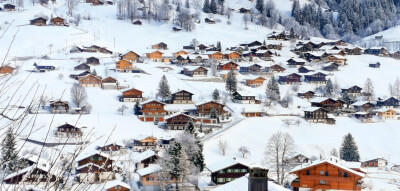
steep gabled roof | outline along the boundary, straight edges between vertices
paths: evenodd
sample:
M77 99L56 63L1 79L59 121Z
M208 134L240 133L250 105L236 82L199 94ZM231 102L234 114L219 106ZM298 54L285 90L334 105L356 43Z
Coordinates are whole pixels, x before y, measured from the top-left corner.
M210 165L207 165L206 167L209 171L213 173L226 168L233 166L237 164L240 164L249 167L249 165L244 164L246 163L241 162L234 158L227 158L229 159L222 160L217 162Z

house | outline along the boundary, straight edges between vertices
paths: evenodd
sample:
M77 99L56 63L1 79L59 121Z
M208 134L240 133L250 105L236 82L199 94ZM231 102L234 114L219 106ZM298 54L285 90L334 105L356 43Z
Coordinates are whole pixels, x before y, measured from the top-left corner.
M215 24L215 20L212 18L205 18L205 22L209 24Z
M248 165L244 163L239 161L235 158L230 158L211 164L207 165L205 168L211 172L211 181L218 185L224 184L233 181L233 180L244 176L248 173L250 169Z
M308 91L304 93L298 93L298 97L305 99L311 99L315 97L315 92L311 91Z
M341 89L341 94L344 95L342 94L347 93L348 96L352 99L356 98L360 96L361 96L361 92L362 88L358 86L354 85L355 86L352 86L348 88Z
M218 60L222 60L224 56L221 52L212 52L208 54L210 60L211 59Z
M41 26L46 26L46 24L47 20L41 17L37 17L39 18L36 18L32 20L30 20L30 25Z
M270 49L281 50L283 46L282 47L282 43L276 42L269 42L265 45L267 49Z
M187 124L189 120L193 120L193 121L197 120L193 117L182 113L177 113L166 117L165 118L167 129L172 130L186 130L186 124Z
M284 76L279 76L278 81L278 83L283 84L292 84L301 83L301 75L294 73Z
M105 3L101 0L86 0L86 3L91 3L93 5L102 5Z
M304 81L309 83L322 84L326 84L327 82L326 75L327 77L327 75L321 72L319 72L309 75L305 75L304 77Z
M141 105L142 109L141 110L142 115L140 115L139 119L142 121L148 122L149 121L153 121L157 120L162 122L163 120L164 122L164 116L166 115L166 111L163 107L167 104L154 100L149 100L144 102Z
M269 72L278 73L284 72L286 69L283 67L277 64L275 64L267 68L268 73Z
M365 49L364 52L365 54L369 54L379 56L384 56L388 55L388 52L386 48L384 47L370 47L372 48Z
M393 108L398 108L399 106L399 100L393 97L389 97L391 98L383 99L378 99L377 104L378 107Z
M77 166L76 171L80 182L101 182L114 179L113 178L113 176L115 168L114 169L115 162L111 156L107 154L100 151L96 151L92 152L79 155L76 159L78 168Z
M188 62L191 63L202 63L208 60L210 58L206 55L188 55Z
M156 161L160 158L156 153L155 151L151 150L147 150L143 152L141 152L139 153L134 156L132 160L135 162L135 169L136 171L139 170L146 168L150 166L152 166L156 165Z
M266 38L269 40L288 40L290 39L288 33L287 35L287 31L284 31L278 34L275 33L277 32L273 32L273 34L272 34Z
M324 54L323 52L304 52L306 53L302 53L301 52L300 57L305 59L306 60L310 62L313 61L318 61L322 60L322 58Z
M51 25L56 26L65 26L64 19L59 17L54 17L56 18L52 18L51 21L50 19Z
M158 62L156 61L161 61L163 53L159 51L153 51L155 52L147 53L146 52L146 57L153 61Z
M70 106L69 108L69 103L67 101L57 100L53 100L55 101L50 101L50 109L51 113L68 113Z
M253 64L249 66L240 66L239 73L247 74L249 73L253 74L257 74L261 72L262 72L262 66L261 66L257 64Z
M123 60L129 61L132 62L137 62L140 56L136 53L132 51L130 51L128 52L123 55L122 55L120 59Z
M234 51L224 51L226 52L222 52L224 58L232 61L238 61L240 57L240 54L238 52Z
M171 29L175 32L178 32L182 30L182 28L178 27L174 27Z
M201 44L197 46L199 50L204 50L208 48L209 47L203 44Z
M139 175L139 179L141 187L142 187L141 190L148 191L156 190L160 190L160 188L161 182L160 182L158 177L158 173L161 169L162 168L158 165L153 165L155 166L150 166L137 171L138 175ZM171 184L175 184L176 180L176 178L172 176L167 179L169 180L164 183L164 184L168 184L164 186L172 187L173 185Z
M320 107L310 107L303 109L304 113L304 119L309 122L314 123L318 123L323 122L321 123L326 123L328 118L328 110L325 109Z
M5 66L1 66L0 69L0 75L10 74L16 69L10 66L6 65Z
M142 102L142 96L143 92L134 88L127 90L122 93L121 100L123 102Z
M305 73L314 72L315 71L312 67L306 66L301 66L298 70L299 73Z
M255 104L256 102L256 95L249 93L241 91L237 91L232 94L232 100L234 103L247 104Z
M186 66L185 68L184 66L183 74L187 76L194 77L206 77L207 75L208 70L205 68L201 66Z
M131 23L134 25L142 25L142 22L139 20L137 20Z
M127 60L120 60L116 62L116 64L115 68L117 72L130 73L132 72L133 66L132 62L131 62Z
M83 77L89 74L93 74L89 71L85 71L79 74L71 74L69 77L75 80L78 80Z
M134 151L138 151L140 152L148 150L155 150L155 149L157 145L157 139L155 137L149 136L148 137L142 138L136 138L132 139L132 144Z
M375 68L380 68L381 64L378 62L374 64L373 63L368 65L370 66L368 67Z
M382 119L395 119L396 117L397 112L395 110L388 108L380 108L382 109L375 110L373 111L377 113L377 116L381 118Z
M118 89L118 82L115 78L111 77L108 77L106 78L101 81L101 85L102 89Z
M368 101L358 101L350 105L358 112L368 112L374 109L375 105L376 104L371 103Z
M55 70L55 67L53 66L40 66L35 63L34 64L33 66L35 67L35 72L39 72L42 73Z
M210 116L210 113L212 109L215 109L217 113L218 116L226 112L224 110L225 105L214 101L206 101L204 102L203 102L196 104L197 112L199 116Z
M193 103L192 100L193 93L189 92L185 90L179 90L171 94L172 96L171 102L174 104L191 104Z
M323 65L322 70L327 71L338 71L339 67L339 64L332 62L333 63L328 63Z
M218 70L229 70L233 69L234 70L238 70L238 66L240 66L234 62L230 61L230 62L223 63L219 63L217 67L218 67Z
M118 180L114 180L110 181L107 181L104 186L105 191L130 191L131 189L130 185L126 183L122 182Z
M122 151L123 147L123 146L120 145L115 143L111 143L103 146L98 147L97 150L98 150L105 153L110 154L116 154Z
M362 180L365 176L365 174L357 171L345 166L343 161L336 157L332 156L327 159L313 162L305 165L300 165L294 168L290 173L295 175L298 177L291 184L294 190L298 191L300 187L301 188L313 190L327 190L331 189L338 190L345 190L360 191L362 188Z
M352 47L350 48L345 48L345 52L349 55L361 55L363 50L364 49L362 49L359 47Z
M392 56L394 59L400 59L400 51L397 51L393 53Z
M82 137L82 133L81 128L76 127L67 123L66 123L62 125L57 127L56 134L55 132L56 137L61 138L77 138Z
M339 64L341 66L347 65L346 64L347 59L344 57L340 55L330 55L325 58L325 62L333 62Z
M321 107L325 109L330 112L332 111L343 107L342 102L335 100L331 98L321 97L316 97L308 101L311 103L311 107Z
M77 65L79 66L74 67L74 70L81 70L90 71L90 66L87 64L83 63L81 64Z
M247 9L242 7L242 8L239 9L239 12L242 13L250 13L250 9Z
M4 4L4 10L7 11L15 11L16 10L16 6L11 4Z
M173 57L175 57L175 58L179 56L189 55L187 54L189 53L183 50L173 53Z
M353 117L361 121L362 122L370 122L372 120L373 114L374 113L368 112L356 112L356 114L355 112L353 116L355 116Z
M163 50L168 50L168 47L166 43L160 42L160 43L153 45L152 44L152 49Z
M263 85L265 80L266 80L265 78L261 77L255 77L251 78L245 79L246 83L247 86L254 87L259 87Z
M157 143L159 148L167 149L170 148L171 145L175 142L175 138L170 137L162 138L163 137L159 138Z
M295 155L295 156L288 159L286 159L286 162L290 164L293 167L295 167L299 165L309 163L311 162L311 158L307 157L302 154L299 154Z
M380 169L385 169L386 165L387 167L388 161L386 159L382 158L377 158L375 159L369 160L361 162L361 166L364 167L378 167Z
M91 65L100 65L99 59L95 57L90 57L86 59L86 64Z
M260 58L267 59L267 58L270 59L272 57L273 53L269 50L259 50L255 52L255 55Z
M84 87L101 87L102 83L101 85L102 80L101 77L93 75L94 74L89 74L83 77L78 80L80 85Z
M22 182L30 184L46 183L49 184L50 182L54 182L56 181L56 177L55 175L50 172L52 172L54 168L50 168L50 164L34 164L32 165L24 168L12 173L5 176L2 181L6 184L19 184Z
M298 68L302 66L306 63L306 60L299 58L292 58L287 61L288 64L286 64L290 67L298 67Z

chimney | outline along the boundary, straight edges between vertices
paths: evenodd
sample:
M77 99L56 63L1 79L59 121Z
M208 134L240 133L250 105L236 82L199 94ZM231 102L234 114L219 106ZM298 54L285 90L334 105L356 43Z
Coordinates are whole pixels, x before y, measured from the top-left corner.
M268 169L256 168L251 168L248 180L248 191L268 191Z

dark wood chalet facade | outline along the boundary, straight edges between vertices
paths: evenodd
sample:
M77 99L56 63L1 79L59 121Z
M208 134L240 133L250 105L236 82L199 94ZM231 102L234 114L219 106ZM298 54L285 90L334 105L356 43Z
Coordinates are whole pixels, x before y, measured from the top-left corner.
M54 100L56 101L50 101L50 109L51 113L68 113L70 106L69 108L69 103L66 101L58 100Z
M186 125L190 119L194 121L196 120L195 118L185 114L179 113L175 114L174 114L165 118L167 129L172 130L186 130Z
M262 71L261 66L257 64L252 64L254 65L246 66L240 66L239 73L247 74L250 73L254 74L259 73Z
M100 63L98 58L94 57L90 57L86 59L86 64L91 65L99 65Z
M311 104L311 107L321 107L330 112L335 110L340 109L343 107L343 103L342 102L329 98L317 97L310 100Z
M278 82L281 84L290 84L301 83L301 75L295 73L291 73L293 74L290 74L286 76L279 76Z
M326 76L327 76L326 74L319 72L317 73L316 73L309 75L305 75L304 81L310 83L322 84L326 84L327 82Z
M350 98L355 98L361 96L361 92L362 88L358 86L354 85L356 86L354 86L347 88L341 89L341 94L344 95L342 94L347 93Z
M273 65L267 68L268 73L269 72L276 73L280 73L285 71L286 69L283 67L279 65L275 64L276 65Z
M208 70L206 68L202 67L185 67L183 71L183 74L191 77L195 77L197 76L202 77L207 76L207 74Z
M197 112L199 116L210 116L210 113L212 109L215 109L217 111L218 115L225 113L224 109L225 105L214 101L209 101L207 102L196 104Z
M193 93L189 92L185 90L180 90L172 94L172 99L171 100L172 104L191 104L193 103L192 100Z
M67 123L60 126L58 126L56 131L55 135L60 138L75 138L82 137L82 133L81 128L76 127Z
M55 182L56 180L56 176L49 173L47 169L48 168L44 168L40 167L36 164L33 165L25 168L21 170L11 174L5 177L2 181L7 184L18 184L22 182L26 183L35 184L49 182Z
M249 171L249 166L239 162L234 159L225 159L227 160L220 161L214 164L212 164L206 167L211 173L211 181L218 185L224 184L232 181L238 178L245 176Z
M400 104L398 99L397 99L393 97L389 97L391 98L384 99L380 99L377 101L377 105L378 107L393 108L398 108Z
M304 93L298 93L298 97L305 99L311 99L315 97L315 92L311 91L308 91Z
M32 20L30 20L30 25L41 26L46 26L46 24L47 20L41 17L37 17L39 18L36 18Z
M166 111L163 107L167 104L154 100L149 100L143 103L142 102L142 107L141 111L142 115L138 118L142 121L146 121L145 122L158 120L159 121L164 121L164 116L166 115Z
M90 66L84 63L82 64L77 65L79 66L74 67L74 70L81 70L90 71Z
M113 162L114 162L109 156L104 154L100 152L96 153L78 160L78 164L77 173L83 173L87 174L88 173L92 173L97 174L103 172L111 172L113 169Z
M127 90L122 93L121 101L126 102L134 102L138 101L141 102L142 100L142 96L143 92L134 88Z
M233 69L234 70L238 70L238 64L237 64L234 62L228 62L226 63L220 63L218 66L218 70L229 70Z
M304 119L309 122L314 123L335 123L333 119L328 120L328 112L326 109L318 107L310 107L305 109L304 110Z

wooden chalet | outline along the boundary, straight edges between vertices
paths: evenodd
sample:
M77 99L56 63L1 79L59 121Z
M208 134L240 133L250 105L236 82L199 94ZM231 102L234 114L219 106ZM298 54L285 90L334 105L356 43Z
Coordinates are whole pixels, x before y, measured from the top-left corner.
M308 61L309 62L314 61L318 61L322 60L323 54L324 53L318 52L304 52L306 53L302 53L301 52L300 57Z
M104 5L104 2L101 0L86 0L86 3L91 3L91 4L96 6L99 5Z
M247 104L255 104L256 102L256 95L249 93L241 91L237 91L233 93L232 94L232 100L234 103Z
M348 96L352 99L356 98L360 96L361 96L361 92L362 88L358 86L354 85L355 86L352 86L348 88L341 89L341 94L344 95L342 94L347 93Z
M322 70L327 71L338 71L339 69L339 64L332 62L333 63L328 63L323 65Z
M311 91L309 91L302 93L298 93L298 97L305 99L311 99L315 97L315 92Z
M131 186L126 183L116 180L113 180L111 181L107 181L104 186L104 190L107 191L131 191Z
M90 70L90 66L87 64L86 63L82 63L82 64L77 65L79 66L74 67L75 72L77 70L91 71Z
M263 85L265 80L266 80L265 78L261 77L255 77L253 78L245 79L246 83L247 86L254 87L259 87Z
M182 30L182 28L178 27L174 27L171 29L175 32L178 32Z
M161 182L160 182L158 177L158 173L161 169L158 164L153 166L150 166L137 171L139 178L140 183L143 188L143 190L159 190L160 188ZM168 178L168 181L164 181L164 186L166 183L170 187L172 188L176 181L176 177L172 176ZM183 189L181 186L180 189Z
M133 157L133 160L135 163L136 170L138 170L146 168L150 166L152 166L156 165L156 161L160 158L159 157L155 151L151 150L147 150L138 154Z
M362 188L362 180L365 176L365 174L352 169L342 164L345 163L338 158L333 156L325 160L312 162L306 165L300 165L293 169L290 173L295 175L298 177L291 184L294 191L299 191L300 188L310 189L314 191L317 190L345 190L360 191Z
M361 167L370 167L374 168L385 169L385 168L388 164L389 163L386 159L382 158L378 158L374 159L361 162Z
M233 69L234 70L238 70L238 66L240 66L234 62L230 61L232 62L220 63L218 65L218 70L229 70Z
M121 56L121 60L124 60L132 62L137 62L140 57L138 54L132 51L130 51Z
M157 145L157 139L155 137L149 136L150 137L141 138L137 139L139 138L132 139L132 145L134 150L137 151L155 150Z
M163 54L162 52L158 51L153 51L155 52L147 53L146 52L146 57L151 60L154 61L161 61Z
M325 62L333 62L339 64L341 66L347 65L346 64L347 59L345 57L338 55L330 55L325 58Z
M164 106L167 104L154 100L150 100L146 101L141 104L142 108L141 111L142 115L140 115L139 119L142 121L148 122L151 121L151 122L157 120L161 122L164 121L164 118L166 114L166 109L165 111Z
M311 162L311 158L308 157L303 155L304 154L298 154L286 160L285 162L289 163L292 167L295 167L299 165L304 164Z
M308 66L300 66L302 67L298 68L298 72L301 73L306 73L312 72L316 71L312 68Z
M184 68L184 69L182 73L187 76L194 77L206 77L208 72L209 71L205 68L201 66L187 66L185 67Z
M106 54L112 54L113 52L104 47L102 47L95 45L94 45L87 47L83 46L83 48L76 47L78 48L78 51L83 52L89 52L94 53L96 52Z
M270 49L281 50L283 46L282 43L268 43L264 46L268 49Z
M286 69L283 67L277 64L275 64L267 68L268 73L269 72L276 73L280 73L285 71Z
M380 68L381 65L380 62L376 62L378 63L373 63L369 64L369 67L374 68Z
M196 119L194 117L181 113L177 113L166 117L165 118L167 129L172 130L186 130L186 124L190 121L188 120L193 120L194 123Z
M47 20L41 17L37 17L39 18L36 18L32 20L30 20L30 25L41 26L46 26L46 24Z
M321 107L330 112L339 109L343 107L343 106L342 102L335 100L331 98L321 97L316 97L308 101L311 103L311 107Z
M142 96L143 92L134 88L127 90L123 92L121 97L121 101L126 102L134 102L139 101L137 102L142 102Z
M398 108L400 105L399 100L393 97L389 97L391 98L383 99L378 99L377 104L378 107L391 108Z
M365 54L369 54L379 56L387 56L388 54L388 52L386 48L384 47L370 47L372 48L365 49L364 52Z
M216 23L214 19L210 18L206 18L204 19L206 23L211 24L215 24Z
M131 23L134 25L142 25L142 22L139 20L137 20Z
M203 44L201 44L197 46L199 50L204 50L208 48L209 47Z
M400 51L397 51L393 53L392 56L394 59L400 59Z
M78 80L83 77L89 74L93 74L91 72L87 70L88 71L85 71L79 74L71 74L69 77L75 80Z
M94 151L96 152L85 154L81 154L83 155L78 156L76 160L78 164L78 166L76 169L77 174L80 182L101 182L109 180L112 180L112 174L114 174L115 167L114 169L115 162L111 156L107 154L100 151Z
M294 73L284 76L279 76L278 81L278 83L283 84L292 84L301 83L301 75Z
M364 49L362 49L359 47L352 47L350 48L345 48L345 52L349 55L361 55L363 50Z
M0 75L9 74L10 74L16 69L10 66L6 65L7 66L1 66L0 69Z
M42 166L42 164L33 164L32 166L29 166L10 174L4 177L2 181L6 184L20 184L21 182L33 184L44 183L55 182L56 180L56 176L52 174L51 175L49 164L43 164L47 166Z
M227 52L222 52L224 58L228 60L234 61L238 61L240 57L240 54L238 52L234 51L225 51Z
M40 66L35 63L34 64L33 66L35 67L35 72L43 73L45 72L52 71L56 69L54 66Z
M221 52L214 52L209 54L208 53L209 59L219 60L221 60L225 57L224 56Z
M118 89L118 82L115 78L111 77L108 77L106 78L101 81L101 85L102 89Z
M101 87L102 83L101 84L102 80L101 77L93 75L94 74L89 74L83 77L78 80L80 85L84 87Z
M69 104L67 101L57 100L53 100L55 101L50 101L50 109L51 113L68 113L69 109L70 109Z
M325 109L320 107L308 107L310 108L306 108L302 111L304 111L304 119L309 122L312 123L335 123L334 119L332 118L329 119L328 114L328 110Z
M377 110L374 110L374 111L379 118L384 119L396 119L397 115L397 113L394 109L388 108L381 108Z
M355 109L358 112L367 112L371 111L375 108L375 104L371 103L368 101L358 101L356 102L352 104L351 103L351 107Z
M4 6L3 6L5 11L15 11L16 10L16 6L11 4L4 4Z
M262 66L261 66L257 64L253 64L249 66L240 66L239 71L239 73L246 74L250 73L253 74L257 74L261 72L262 72Z
M282 41L290 40L288 33L285 31L282 32L278 34L275 33L277 32L273 32L273 34L272 34L266 38L269 40L284 40Z
M193 93L189 92L185 90L179 90L171 94L172 96L171 100L172 104L191 104L193 103L192 100Z
M91 65L100 65L99 59L95 57L90 57L86 59L86 64Z
M103 146L98 147L97 150L98 150L105 153L111 154L121 152L123 148L124 147L120 145L115 143L111 143Z
M232 181L235 179L245 176L249 171L249 166L244 163L240 162L234 158L232 159L226 159L206 166L206 169L210 171L211 173L211 181L212 181L217 185L219 185L227 183Z
M371 112L357 112L353 114L353 117L361 121L362 122L370 122L372 121L372 117L375 115Z
M320 84L326 84L327 82L326 75L327 77L327 75L321 72L319 72L309 75L305 75L304 77L304 81L309 83Z
M299 58L292 58L288 60L287 63L289 64L286 64L290 67L298 67L298 68L305 65L306 61L306 60Z
M173 57L175 57L175 58L181 55L184 56L184 55L188 55L189 53L183 50L173 53Z
M251 10L246 8L243 8L243 7L239 9L239 13L250 13Z
M55 132L56 137L61 138L77 138L82 137L83 132L82 134L81 128L76 127L67 123L66 123L62 125L57 127L56 134Z
M226 112L224 110L225 105L214 101L207 101L205 102L204 102L196 104L197 112L199 116L210 116L210 113L212 109L215 109L217 112L218 116Z
M151 49L164 50L168 50L168 47L166 43L161 42L157 44L150 46L153 48Z
M273 53L269 50L259 50L255 52L255 55L260 58L266 59L270 59L272 57Z
M54 17L56 18L52 18L50 21L51 25L56 26L65 26L64 19L60 17Z
M131 73L133 68L133 63L127 60L120 60L116 62L115 67L116 71L119 72L127 73Z

